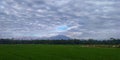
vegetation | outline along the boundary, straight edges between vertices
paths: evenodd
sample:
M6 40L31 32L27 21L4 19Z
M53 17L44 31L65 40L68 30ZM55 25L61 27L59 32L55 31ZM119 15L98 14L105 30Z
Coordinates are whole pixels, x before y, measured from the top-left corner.
M47 45L31 44L23 44L7 45L3 44L5 45L0 45L0 60L120 60L120 49L118 48L88 48L84 47L84 48L79 45Z
M112 38L108 40L92 40L94 39L84 40L73 39L71 40L23 40L7 39L0 39L0 60L120 60L120 48L119 50L120 44L120 39L114 39ZM107 48L109 47L116 47L114 48Z
M63 39L61 40L22 40L8 39L0 39L0 44L73 44L71 45L75 44L76 45L77 44L78 45L82 44L80 45L119 45L120 43L120 39L116 39L112 38L111 39L105 40L98 40L90 39L86 40L78 39L64 40Z

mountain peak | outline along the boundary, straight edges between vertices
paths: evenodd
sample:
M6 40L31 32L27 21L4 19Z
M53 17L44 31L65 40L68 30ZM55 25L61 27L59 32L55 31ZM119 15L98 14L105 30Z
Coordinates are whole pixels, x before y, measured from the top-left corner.
M47 39L54 40L59 40L64 39L65 40L72 39L70 37L63 35L58 35L50 37Z

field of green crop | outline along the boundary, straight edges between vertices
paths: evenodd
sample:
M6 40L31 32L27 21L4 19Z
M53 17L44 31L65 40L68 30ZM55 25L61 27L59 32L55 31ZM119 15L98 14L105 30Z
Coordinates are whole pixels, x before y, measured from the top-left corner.
M95 48L81 47L78 45L34 45L30 44L32 45L0 45L0 60L120 60L120 49L118 48Z

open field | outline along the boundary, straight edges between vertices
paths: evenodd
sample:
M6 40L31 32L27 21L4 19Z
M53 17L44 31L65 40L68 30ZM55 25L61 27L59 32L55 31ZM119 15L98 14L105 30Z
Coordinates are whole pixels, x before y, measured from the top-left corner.
M78 45L32 45L34 44L29 45L25 44L27 45L0 45L0 60L120 60L120 48L99 48L91 47L93 48L87 47L81 47Z

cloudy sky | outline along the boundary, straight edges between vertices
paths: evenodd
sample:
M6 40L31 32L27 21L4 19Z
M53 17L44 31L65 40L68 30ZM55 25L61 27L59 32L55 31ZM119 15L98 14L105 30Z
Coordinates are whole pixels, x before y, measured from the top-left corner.
M3 38L8 38L15 37L13 38L20 37L46 37L58 35L64 35L68 36L72 38L87 38L102 39L106 39L111 37L118 38L120 37L120 0L0 0L0 37Z

